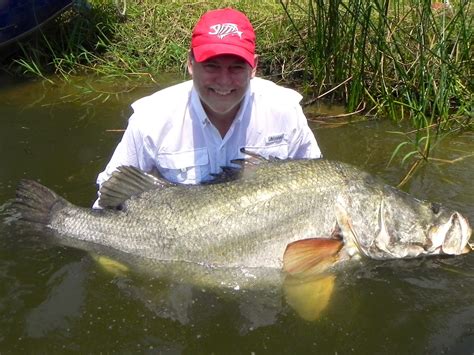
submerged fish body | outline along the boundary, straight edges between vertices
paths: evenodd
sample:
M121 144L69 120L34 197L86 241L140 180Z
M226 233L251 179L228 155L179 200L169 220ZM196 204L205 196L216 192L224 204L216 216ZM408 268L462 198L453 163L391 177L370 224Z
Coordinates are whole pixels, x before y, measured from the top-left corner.
M428 202L418 200L407 194L383 183L372 176L348 164L320 159L316 160L292 160L263 162L250 167L244 167L240 177L226 182L201 185L173 185L129 167L122 167L101 189L101 204L108 207L116 206L122 201L120 210L109 208L94 210L74 206L42 185L28 180L21 182L17 191L16 208L24 221L43 224L63 236L103 245L128 253L155 260L186 261L225 267L281 267L286 247L314 238L328 238L337 234L336 240L341 239L341 246L337 248L337 261L359 256L379 259L414 257L425 255L442 254L456 255L468 252L471 229L467 220L459 213Z

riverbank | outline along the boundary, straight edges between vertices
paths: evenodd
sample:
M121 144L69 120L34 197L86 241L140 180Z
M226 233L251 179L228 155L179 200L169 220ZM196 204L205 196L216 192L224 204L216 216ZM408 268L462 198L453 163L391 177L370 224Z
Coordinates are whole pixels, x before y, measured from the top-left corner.
M174 72L186 77L186 63L190 33L199 16L209 8L232 6L246 13L254 25L257 36L257 50L260 56L258 75L298 88L304 94L306 103L323 99L344 104L349 114L356 113L377 117L387 117L395 121L407 121L414 129L413 133L403 134L403 141L395 153L404 155L408 160L425 161L429 158L430 149L439 135L473 129L473 71L474 6L467 0L459 0L442 9L433 8L430 2L377 0L372 2L359 0L337 1L312 0L298 1L217 1L200 2L184 0L164 2L150 0L126 1L126 15L119 14L112 0L90 0L90 8L66 12L27 44L22 45L16 55L2 65L4 70L14 74L39 76L49 80L49 73L54 73L64 80L84 72L103 78L151 83L164 72Z

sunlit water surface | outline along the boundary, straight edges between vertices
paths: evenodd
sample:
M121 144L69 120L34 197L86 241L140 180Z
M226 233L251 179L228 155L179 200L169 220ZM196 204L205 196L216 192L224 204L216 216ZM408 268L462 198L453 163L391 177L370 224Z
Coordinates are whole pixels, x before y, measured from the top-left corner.
M112 272L105 269L85 251L61 244L40 232L24 231L0 223L0 353L111 352L129 353L304 354L310 353L399 354L474 354L474 254L451 258L434 258L380 262L366 260L338 270L329 281L333 288L325 310L319 292L326 284L310 284L289 290L277 283L264 283L256 287L210 286L197 280L165 276L157 272L142 272L139 268ZM130 102L161 87L124 87L122 83L99 83L82 79L69 84L53 85L34 82L4 84L0 91L0 206L13 197L16 184L21 177L37 179L76 204L89 207L95 197L95 178L105 165L120 137L130 112ZM404 188L417 197L438 201L457 209L474 222L473 156L474 138L472 132L440 141L434 153L437 160L422 168ZM397 163L387 166L391 153L399 142L399 136L388 132L402 129L387 122L371 121L337 126L319 123L312 124L325 157L350 162L380 176L391 184L397 184L407 171ZM314 110L334 115L334 109L326 107L308 108L308 116L314 117Z

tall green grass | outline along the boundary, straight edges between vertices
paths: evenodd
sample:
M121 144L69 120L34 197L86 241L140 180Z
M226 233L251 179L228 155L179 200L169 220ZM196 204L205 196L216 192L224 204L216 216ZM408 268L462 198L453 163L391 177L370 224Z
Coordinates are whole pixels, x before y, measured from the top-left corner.
M451 8L439 11L434 11L429 0L412 1L368 0L325 0L287 1L279 0L300 39L305 58L306 84L313 88L318 98L328 91L332 97L345 103L349 111L366 107L366 113L391 118L395 121L408 121L415 130L409 134L404 134L405 139L396 149L392 158L398 154L403 154L403 161L410 161L416 167L420 160L428 160L432 146L443 133L472 128L473 102L473 75L472 70L474 5L468 0L460 0L453 3Z

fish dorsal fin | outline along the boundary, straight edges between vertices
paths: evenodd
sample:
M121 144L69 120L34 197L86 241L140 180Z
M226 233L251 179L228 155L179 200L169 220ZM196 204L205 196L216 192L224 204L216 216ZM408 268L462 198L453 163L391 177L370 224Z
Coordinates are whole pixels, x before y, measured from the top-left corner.
M239 151L247 156L245 158L235 159L231 161L231 163L236 164L237 164L242 168L257 166L263 163L263 164L269 162L278 160L282 160L277 157L271 156L267 158L257 153L251 151L245 148L241 148Z
M236 180L240 178L241 176L242 170L239 168L232 167L228 166L222 166L221 169L222 169L220 173L212 174L210 175L214 178L211 180L202 182L202 184L211 184L222 183Z
M157 189L163 189L175 185L162 177L158 177L143 171L133 166L120 166L114 171L109 179L103 183L99 191L100 193L100 197L98 203L102 208L120 208L124 202L133 196L136 196L146 191Z
M343 241L339 239L319 238L311 238L309 239L299 240L289 244L286 249L283 258L283 270L291 275L297 276L301 275L305 277L309 275L322 273L329 267L338 261L338 254L343 245Z
M275 161L281 161L283 160L277 157L271 156L267 158L257 153L251 151L245 148L241 148L240 151L241 153L245 154L245 157L231 160L230 162L238 166L238 168L230 167L220 167L223 169L227 169L230 171L224 172L224 176L228 178L227 181L236 179L241 178L245 178L252 177L257 170L259 166ZM229 170L233 169L234 171Z

